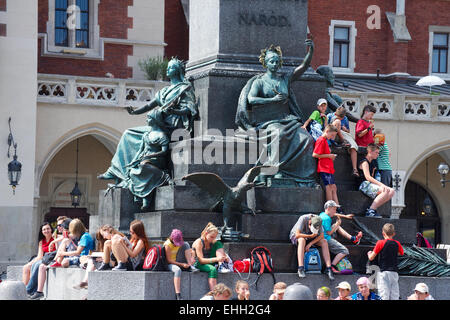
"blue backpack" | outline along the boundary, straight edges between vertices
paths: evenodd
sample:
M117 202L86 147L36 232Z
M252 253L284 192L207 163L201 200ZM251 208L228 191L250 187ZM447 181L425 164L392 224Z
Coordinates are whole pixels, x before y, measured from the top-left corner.
M318 273L320 273L322 268L321 260L319 250L316 248L310 248L308 252L305 252L304 258L304 262L305 272Z

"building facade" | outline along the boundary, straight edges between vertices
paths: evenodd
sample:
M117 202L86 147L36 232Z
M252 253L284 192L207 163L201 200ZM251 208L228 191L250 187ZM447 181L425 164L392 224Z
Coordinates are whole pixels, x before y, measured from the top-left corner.
M13 156L7 157L8 120L11 116L11 130L18 145L17 154L22 166L22 176L14 194L6 180L0 184L0 265L24 262L36 253L37 237L40 222L61 215L86 217L98 214L99 190L107 188L107 182L95 178L106 170L122 133L126 128L144 125L146 116L130 116L122 108L127 105L141 106L151 99L156 91L165 86L164 82L147 80L138 62L148 57L177 56L185 60L189 58L189 0L0 0L0 107L4 111L0 128L0 167L6 168ZM418 227L437 242L450 243L450 186L442 188L436 168L441 161L450 164L450 93L449 84L431 89L438 94L429 94L429 88L418 87L413 84L422 77L432 73L450 82L450 0L378 0L374 1L308 0L308 27L314 37L315 51L311 67L330 66L336 75L335 87L331 90L341 96L348 111L358 118L364 105L371 104L378 108L375 124L385 132L390 150L396 196L392 202L392 218L418 218ZM77 180L83 196L80 206L76 209L71 206L70 192ZM431 212L424 212L422 203L427 196L432 200Z
M5 152L1 162L4 169L13 158L6 158L9 116L14 139L18 145L17 151L18 159L22 164L22 175L14 195L8 183L2 183L0 189L0 265L25 262L36 253L39 225L45 220L52 220L61 215L80 217L88 224L90 215L98 214L99 190L107 188L107 182L98 180L96 176L107 169L121 135L126 128L145 124L145 116L131 116L122 108L128 105L141 106L151 99L156 91L166 84L161 81L147 80L145 72L139 67L139 62L151 57L163 57L165 48L164 35L164 0L41 0L37 1L17 0L5 0L0 2L0 24L5 30L0 34L1 92L1 109L5 111L0 128L0 135L5 137L0 145ZM83 195L79 207L73 208L70 196L76 180Z

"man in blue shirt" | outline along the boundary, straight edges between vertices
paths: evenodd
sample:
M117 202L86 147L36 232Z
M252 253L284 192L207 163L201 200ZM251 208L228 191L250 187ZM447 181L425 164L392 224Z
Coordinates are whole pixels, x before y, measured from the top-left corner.
M331 268L334 273L339 273L336 266L343 258L349 254L348 249L342 244L334 238L336 231L342 236L357 245L359 243L362 236L361 230L356 236L352 236L346 231L341 227L341 218L352 219L353 214L342 215L336 212L340 206L333 200L330 200L325 203L324 208L325 211L318 216L322 219L322 225L324 232L324 238L327 240L330 253L336 254L331 264ZM332 218L336 216L337 220L335 224L332 224Z

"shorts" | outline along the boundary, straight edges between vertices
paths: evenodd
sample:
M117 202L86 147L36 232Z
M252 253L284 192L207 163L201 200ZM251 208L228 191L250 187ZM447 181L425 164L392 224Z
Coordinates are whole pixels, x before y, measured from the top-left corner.
M330 185L336 184L335 183L334 175L330 173L319 172L320 176L325 186Z
M368 181L363 181L359 187L359 190L365 194L367 196L373 199L377 198L376 197L380 192L380 186L379 186Z
M78 256L68 256L64 258L69 261L69 266L74 266L72 265L78 266L80 263L80 257Z
M342 244L338 241L333 238L329 238L331 239L327 240L329 249L330 252L336 255L341 253L347 255L349 254L349 252L347 248Z

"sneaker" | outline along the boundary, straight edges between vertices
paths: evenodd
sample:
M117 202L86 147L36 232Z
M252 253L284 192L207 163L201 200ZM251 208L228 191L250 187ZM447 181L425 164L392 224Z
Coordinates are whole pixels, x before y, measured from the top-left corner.
M125 263L118 262L118 265L111 270L113 271L127 271L127 267Z
M365 216L367 217L378 218L382 218L381 215L378 214L376 210L372 209L371 210L370 208L366 210L366 212Z
M180 293L176 293L176 300L183 300Z
M49 265L49 267L54 268L58 267L62 267L62 265L58 262L54 262L53 264Z
M357 234L357 235L352 237L352 240L353 244L358 245L359 245L361 239L363 235L361 231Z
M305 271L303 266L299 267L298 268L298 274L299 278L305 278L306 276Z
M224 264L221 264L218 268L218 272L221 273L227 273L231 272L231 270L227 268Z
M111 267L109 263L106 264L102 262L102 263L97 270L100 271L111 270Z
M193 272L198 272L201 271L197 268L193 266L190 266L189 271L195 273Z
M39 292L37 291L29 298L32 300L42 300L40 299L44 298L44 296L43 292Z
M332 267L327 267L326 269L326 273L328 276L328 277L331 281L335 280L334 275L332 269Z
M74 289L78 290L83 289L88 287L88 282L81 282L77 285L73 286Z
M340 273L339 269L338 271L336 267L332 265L331 268L332 272L335 274L340 274Z

